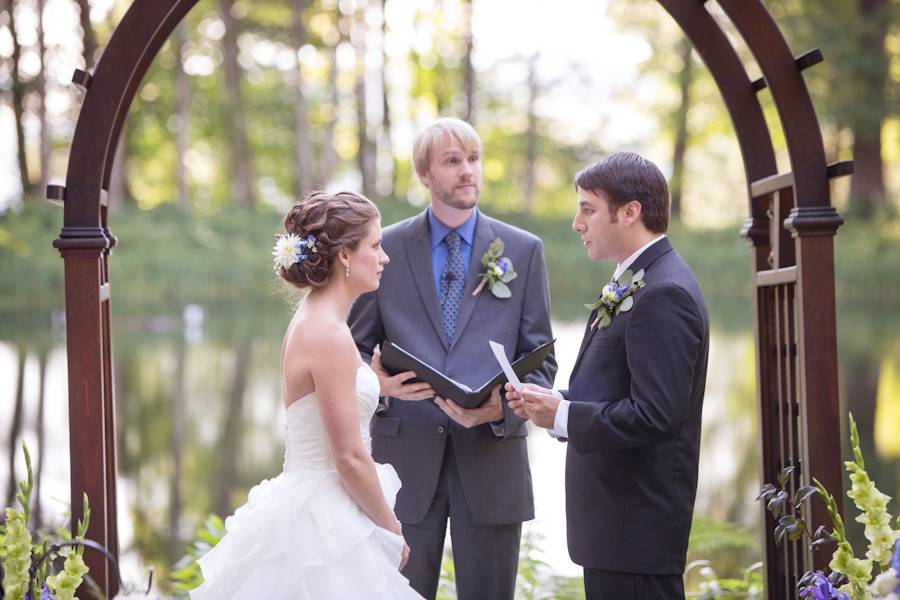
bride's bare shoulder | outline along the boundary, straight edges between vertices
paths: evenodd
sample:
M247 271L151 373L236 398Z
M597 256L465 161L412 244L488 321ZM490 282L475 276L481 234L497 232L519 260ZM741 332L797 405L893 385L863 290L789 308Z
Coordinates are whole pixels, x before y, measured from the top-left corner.
M298 310L292 320L285 334L284 348L285 353L291 355L301 354L306 358L305 363L312 364L325 360L355 358L357 351L352 336L346 323L330 315L324 314L315 314Z

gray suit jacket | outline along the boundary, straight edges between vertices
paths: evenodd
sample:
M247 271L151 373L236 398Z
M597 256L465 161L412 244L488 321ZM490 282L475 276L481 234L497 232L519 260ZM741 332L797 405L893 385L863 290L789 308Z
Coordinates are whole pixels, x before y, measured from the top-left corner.
M391 260L385 269L379 290L359 297L348 320L362 356L369 361L375 345L390 340L454 379L477 389L500 370L489 348L489 339L503 344L508 353L519 356L552 339L549 306L549 289L541 240L535 236L485 215L479 211L470 265L453 346L448 345L440 316L440 305L433 277L427 211L384 229L383 246ZM376 461L390 463L397 470L403 485L394 508L401 522L415 524L423 519L434 498L448 436L453 435L452 445L469 510L478 523L492 525L518 523L534 517L532 486L525 438L527 431L523 421L504 404L505 419L501 426L485 424L467 430L452 421L430 400L414 402L393 399L372 419L373 455ZM506 299L496 298L486 286L477 297L471 296L482 270L480 259L495 238L504 240L504 255L510 259L518 275L509 285L513 295ZM525 379L551 388L557 366L552 354L541 368Z

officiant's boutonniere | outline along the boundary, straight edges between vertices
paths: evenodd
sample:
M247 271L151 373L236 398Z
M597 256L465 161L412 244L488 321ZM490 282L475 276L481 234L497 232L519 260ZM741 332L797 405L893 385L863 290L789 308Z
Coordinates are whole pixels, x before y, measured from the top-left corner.
M598 327L604 329L609 326L614 316L622 312L627 312L632 309L634 302L632 295L646 286L643 268L635 273L628 269L619 277L618 281L611 281L604 286L599 299L595 303L583 305L590 310L598 310L597 318L591 323L591 328Z
M482 279L478 286L473 291L473 296L477 296L487 284L496 298L509 298L512 294L507 284L517 277L511 260L503 256L504 242L498 237L490 245L487 251L481 258L481 264L484 269L479 275Z

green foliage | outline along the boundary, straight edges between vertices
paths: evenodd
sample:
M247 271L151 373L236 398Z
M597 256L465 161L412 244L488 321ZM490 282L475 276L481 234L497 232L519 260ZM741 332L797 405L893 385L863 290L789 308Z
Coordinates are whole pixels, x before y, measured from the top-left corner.
M219 542L225 534L224 523L217 515L209 514L203 526L197 533L197 538L187 548L186 555L173 566L170 575L170 584L172 591L176 593L179 598L187 598L190 590L195 588L203 582L202 573L197 561Z
M723 550L732 549L755 549L758 545L756 537L744 528L734 523L717 521L704 517L694 515L689 540L689 554L696 556L712 556Z
M692 570L698 569L701 579L697 592L686 594L690 598L699 598L700 600L729 599L761 600L764 596L765 592L763 577L763 563L758 562L744 569L740 578L721 578L711 566L709 560L700 560L688 565L686 569L686 577L691 575Z
M57 600L72 600L88 569L83 560L83 547L70 547L62 552L66 556L62 570L54 574L49 574L48 558L61 552L58 546L51 546L46 539L34 544L28 526L34 480L30 456L27 447L24 443L22 447L27 471L26 481L19 483L16 497L22 510L5 507L6 521L0 532L0 565L2 569L2 587L8 600L23 600L30 590L32 599L40 597L45 583ZM89 524L90 512L87 494L83 498L83 518L79 520L74 541L84 541ZM32 564L37 565L32 574ZM67 531L62 539L68 539Z

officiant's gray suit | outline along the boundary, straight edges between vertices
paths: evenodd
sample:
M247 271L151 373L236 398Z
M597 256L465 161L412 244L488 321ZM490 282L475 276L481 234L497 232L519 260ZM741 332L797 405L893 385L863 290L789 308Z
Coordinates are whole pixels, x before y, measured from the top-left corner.
M466 429L450 419L431 400L415 401L387 399L371 424L374 460L395 466L402 482L395 509L412 552L404 572L415 589L427 597L435 597L446 525L449 516L459 599L513 599L521 523L534 517L532 485L527 453L525 423L504 404L504 421ZM516 358L552 339L549 308L549 291L542 243L538 237L478 212L464 292L452 344L448 344L441 318L441 309L433 271L429 229L429 210L383 229L383 246L390 258L378 290L360 297L351 311L350 325L361 354L369 361L376 345L390 340L457 381L477 389L501 370L488 345L489 339L503 344L511 358ZM510 259L518 276L509 283L511 298L496 298L486 286L477 297L472 294L480 280L481 258L497 237L505 243L504 255ZM552 354L541 368L525 379L551 388L557 366Z

